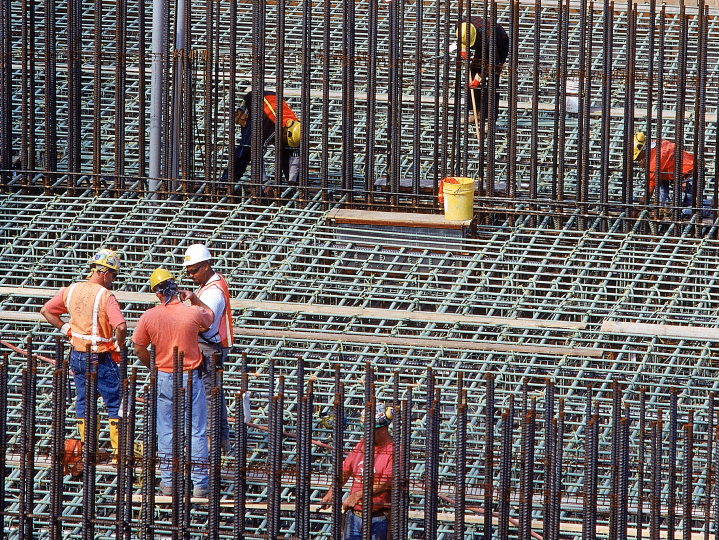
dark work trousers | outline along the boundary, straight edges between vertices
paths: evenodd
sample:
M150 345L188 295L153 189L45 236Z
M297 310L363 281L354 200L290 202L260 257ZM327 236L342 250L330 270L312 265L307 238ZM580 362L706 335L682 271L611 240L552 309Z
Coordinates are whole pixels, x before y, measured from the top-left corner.
M218 375L217 370L221 369L228 357L229 349L221 347L221 344L211 344L199 341L198 345L203 358L204 369L203 380L207 404L208 430L212 423L211 404L212 388L216 385L220 387L220 391L219 396L221 400L220 407L220 429L221 443L224 445L225 440L229 442L230 437L229 433L228 414L224 391L221 384L222 382ZM214 373L212 370L212 355L216 353L218 356L218 361Z

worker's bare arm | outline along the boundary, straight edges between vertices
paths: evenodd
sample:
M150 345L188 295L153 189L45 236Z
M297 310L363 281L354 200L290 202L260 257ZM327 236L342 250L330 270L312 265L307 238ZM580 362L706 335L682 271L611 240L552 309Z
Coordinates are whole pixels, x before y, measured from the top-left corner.
M125 345L127 334L127 326L126 322L118 324L115 328L115 340L119 349L122 349Z
M40 311L41 315L53 326L60 330L65 323L60 317L49 312L45 306L43 306Z
M329 506L332 502L333 488L334 487L330 486L329 490L321 500L320 502L323 507ZM341 485L342 483L343 487L349 478L349 473L343 471L341 481Z
M150 355L149 350L145 347L141 346L137 344L134 344L134 350L137 357L143 365L149 369L150 365Z
M177 293L179 297L182 302L189 301L191 305L193 305L201 308L208 312L211 315L212 319L207 326L208 327L202 329L203 331L208 329L210 325L211 326L215 316L213 311L203 302L200 299L194 292L186 290L182 290Z

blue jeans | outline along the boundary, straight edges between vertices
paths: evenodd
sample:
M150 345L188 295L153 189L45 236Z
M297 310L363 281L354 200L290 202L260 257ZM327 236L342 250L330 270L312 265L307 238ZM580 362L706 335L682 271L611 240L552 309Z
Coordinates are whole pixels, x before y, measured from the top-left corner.
M362 540L362 518L358 516L352 511L348 510L345 515L343 535L343 540ZM372 516L371 535L372 540L387 540L388 536L388 524L386 515Z
M207 413L204 387L197 371L192 369L192 424L191 457L193 464L191 477L195 488L206 488L208 484L208 448L206 435ZM172 487L172 447L173 437L172 414L173 392L173 373L169 373L158 371L157 433L158 439L158 455L160 462L160 472L163 483L168 487ZM187 388L187 375L190 371L185 371L183 378L183 388Z
M227 360L229 351L229 348L223 348L220 346L214 347L201 341L198 345L203 358L204 368L203 381L205 392L205 396L208 409L208 418L210 413L212 391L213 385L219 385L221 382L218 376L217 369L221 369ZM220 401L220 432L221 440L230 440L227 407L225 397L224 388L222 388L219 394ZM218 353L220 363L215 371L214 381L211 375L212 363L212 354Z
M682 214L688 216L692 214L691 203L693 184L693 179L689 178L684 185L681 195L681 199L680 203L683 208ZM668 180L661 180L658 185L659 193L659 200L661 205L667 206L671 204L673 195L673 184ZM711 213L712 199L704 199L701 203L703 208L702 213L702 217L710 217Z
M98 392L103 399L108 411L108 418L117 419L120 405L120 378L119 367L111 358L109 353L91 354L91 361L98 361L97 386ZM77 351L73 349L70 355L70 367L73 373L74 382L77 394L75 406L77 419L85 419L85 402L86 398L85 389L86 380L85 369L86 353Z

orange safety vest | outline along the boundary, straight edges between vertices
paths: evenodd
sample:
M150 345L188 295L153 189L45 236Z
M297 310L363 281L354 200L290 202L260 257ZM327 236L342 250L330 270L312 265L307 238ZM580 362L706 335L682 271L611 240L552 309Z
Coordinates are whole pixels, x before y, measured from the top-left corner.
M108 299L112 293L107 289L98 284L89 282L77 282L66 288L63 294L63 302L70 316L71 342L74 349L80 352L85 352L89 344L93 353L99 353L117 350L113 331L105 311Z
M216 272L220 279L208 283L199 289L196 294L199 297L203 291L207 290L213 287L219 288L224 297L225 303L225 307L221 317L221 321L218 328L221 344L223 348L230 348L234 340L231 313L229 289L225 279L222 275Z
M276 95L268 95L264 97L264 113L274 122L276 122ZM296 115L290 108L288 104L283 99L283 104L282 113L283 111L282 119L283 127L286 127L289 120L299 121Z

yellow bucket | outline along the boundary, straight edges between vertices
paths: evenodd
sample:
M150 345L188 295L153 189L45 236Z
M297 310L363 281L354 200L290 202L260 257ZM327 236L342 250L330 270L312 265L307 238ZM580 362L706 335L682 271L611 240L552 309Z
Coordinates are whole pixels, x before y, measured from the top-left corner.
M472 219L473 215L473 203L475 183L473 178L463 177L451 177L442 180L442 189L444 201L444 206L445 216L447 220L456 221L463 221Z

